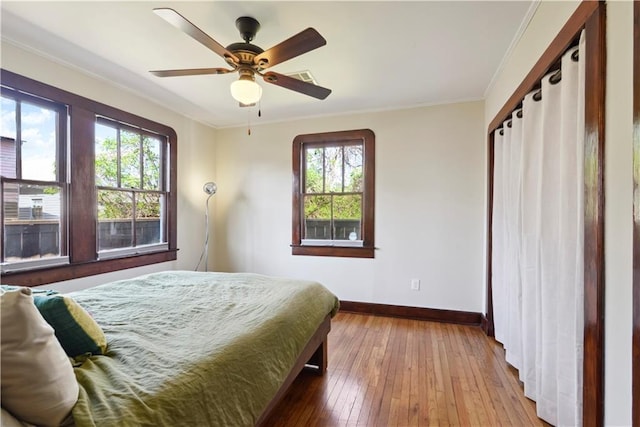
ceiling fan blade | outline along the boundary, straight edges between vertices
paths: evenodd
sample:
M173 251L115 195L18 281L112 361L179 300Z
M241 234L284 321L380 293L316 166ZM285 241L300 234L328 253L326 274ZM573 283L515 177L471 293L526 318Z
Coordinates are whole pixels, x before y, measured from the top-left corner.
M188 20L171 8L156 8L152 11L169 23L179 29L199 42L217 54L226 59L231 59L234 63L238 63L239 59L232 53Z
M198 69L188 69L166 70L159 70L149 71L153 74L158 77L168 77L183 76L202 75L221 74L225 74L236 70L231 69L219 68L200 68Z
M258 55L254 59L254 64L258 64L264 69L275 65L325 45L326 41L314 28L308 28L307 29L276 45Z
M266 82L292 90L322 100L326 98L331 92L331 90L320 86L309 83L281 74L273 72L268 72L263 75Z

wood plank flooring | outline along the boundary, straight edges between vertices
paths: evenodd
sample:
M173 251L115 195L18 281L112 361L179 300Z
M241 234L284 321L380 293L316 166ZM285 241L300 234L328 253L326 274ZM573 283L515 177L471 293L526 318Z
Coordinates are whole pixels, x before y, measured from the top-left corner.
M328 427L351 426L548 426L536 416L534 403L525 398L515 370L506 364L502 347L476 327L339 312L333 320L329 340L328 373L322 377L303 371L267 422L266 426L324 426Z

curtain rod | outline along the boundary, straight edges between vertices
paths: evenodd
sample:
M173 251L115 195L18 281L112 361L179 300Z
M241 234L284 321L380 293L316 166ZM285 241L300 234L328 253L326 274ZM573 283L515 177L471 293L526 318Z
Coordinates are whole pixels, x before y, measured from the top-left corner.
M549 83L553 85L557 84L562 80L561 62L561 58L549 68L549 72L545 73L545 77L550 73L554 73L549 77ZM532 97L534 101L538 102L542 100L541 80L537 84L532 87L531 91L535 91ZM522 118L522 113L523 101L520 101L510 115L516 114L517 118ZM571 55L572 61L577 62L579 59L579 50L576 49ZM504 124L496 128L496 131L500 131L500 135L504 135ZM508 128L512 126L512 120L508 118L507 123ZM567 52L578 46L573 44L567 51Z
M564 54L579 46L580 36L580 32L578 34L559 58L552 65L547 68L543 78L552 73L553 73L549 78L550 84L556 84L560 82L562 77L561 74L561 65ZM534 101L539 101L542 99L541 86L542 79L531 87L528 93L535 91L533 97ZM507 117L511 117L512 114L522 109L523 101L520 101ZM571 59L576 63L579 59L579 51L577 48L571 55ZM502 136L504 133L502 123L500 126L496 127L494 131L500 131ZM521 112L518 118L521 118ZM502 122L504 123L507 119Z

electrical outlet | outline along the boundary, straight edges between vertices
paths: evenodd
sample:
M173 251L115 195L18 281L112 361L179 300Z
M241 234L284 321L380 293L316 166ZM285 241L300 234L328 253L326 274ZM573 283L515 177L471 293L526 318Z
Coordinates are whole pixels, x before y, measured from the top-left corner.
M420 290L420 279L411 279L411 290L418 291Z

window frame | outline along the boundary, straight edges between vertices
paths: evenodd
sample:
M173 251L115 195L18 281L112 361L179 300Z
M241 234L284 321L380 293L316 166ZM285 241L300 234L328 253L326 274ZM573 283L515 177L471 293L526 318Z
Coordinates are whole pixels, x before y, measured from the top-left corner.
M375 230L374 212L375 204L375 133L369 129L354 130L298 135L293 140L292 160L293 177L292 200L292 255L326 256L362 258L374 258L375 246L374 234ZM332 147L338 145L349 145L362 144L363 150L362 232L361 237L362 246L355 246L347 241L343 246L334 240L331 245L315 245L302 243L304 221L302 217L304 210L303 206L304 184L305 148L310 146L317 147Z
M66 146L69 160L67 171L68 175L67 212L68 251L69 263L64 265L40 267L26 270L3 272L0 276L3 283L27 286L36 286L44 284L170 261L177 259L177 133L170 127L153 121L20 75L0 68L0 80L3 86L60 104L66 105L68 110L68 120L65 124L68 130ZM166 179L168 192L166 217L167 231L167 247L151 252L144 251L100 260L97 249L97 204L95 178L95 125L98 117L103 117L166 137L168 146L167 173Z
M99 259L118 258L130 254L156 251L166 249L169 245L163 240L157 243L143 244L138 243L138 238L136 230L136 224L139 220L135 215L136 207L135 199L139 194L153 194L161 196L168 201L168 183L166 177L167 161L167 137L141 128L134 127L129 124L119 122L106 117L98 116L95 124L109 127L115 130L117 135L117 174L115 186L96 183L97 194L102 190L109 191L116 191L132 194L133 209L132 226L132 241L130 246L106 249L100 249L100 243L98 238L97 247ZM121 150L121 134L124 131L140 135L140 152L139 187L127 187L122 183ZM160 143L159 157L159 175L158 188L154 189L145 188L144 178L143 143L144 136L155 139ZM166 208L160 226L160 238L167 235ZM97 217L97 230L101 221Z
M27 266L42 267L68 264L68 222L67 203L69 192L67 173L68 169L67 154L67 128L68 106L62 103L38 97L15 89L2 86L0 90L2 97L9 98L16 102L16 136L14 140L16 155L15 178L0 176L0 199L4 200L4 183L22 185L55 186L61 189L60 205L59 256L43 258L28 261L24 260L11 263L12 268L19 271ZM22 140L22 120L21 113L23 102L57 112L56 135L57 145L55 159L56 172L55 180L51 181L38 180L30 178L24 178L22 172L22 145L17 142ZM0 202L0 226L4 227L5 214L4 207ZM0 239L0 252L5 255L5 242L3 232Z

